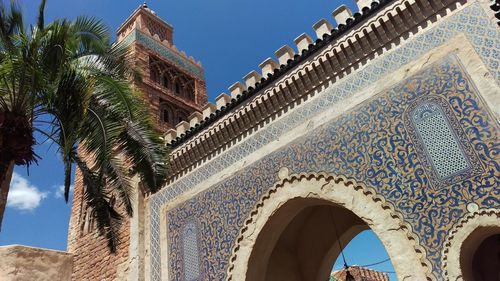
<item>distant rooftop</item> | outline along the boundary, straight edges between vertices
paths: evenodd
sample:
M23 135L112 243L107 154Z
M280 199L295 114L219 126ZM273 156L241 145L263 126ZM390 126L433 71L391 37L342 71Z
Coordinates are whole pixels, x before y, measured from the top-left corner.
M357 266L350 266L348 269L349 271L356 281L389 281L388 273L378 271L363 267ZM330 281L342 281L346 280L347 269L342 269L332 273Z

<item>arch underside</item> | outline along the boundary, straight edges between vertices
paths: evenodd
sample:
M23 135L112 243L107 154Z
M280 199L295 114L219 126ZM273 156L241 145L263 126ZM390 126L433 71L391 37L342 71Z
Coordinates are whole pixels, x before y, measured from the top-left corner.
M372 229L384 245L394 265L398 278L410 280L430 280L434 279L422 249L415 240L415 236L390 205L373 191L345 179L321 174L301 174L285 179L268 192L259 203L245 223L231 257L228 273L228 280L245 280L249 281L266 280L318 281L327 280L332 266L340 252L339 239L344 245L363 230Z
M442 261L445 280L456 280L460 281L467 280L476 280L474 277L474 260L476 252L484 241L490 237L500 234L500 209L480 209L465 216L451 229L447 236L442 255ZM498 264L498 256L494 256L492 261L482 262L484 264ZM500 249L491 249L497 251L496 255ZM479 269L484 269L480 264ZM498 268L496 268L497 274L498 276ZM486 278L483 280L491 280Z
M327 201L316 199L295 198L290 200L276 212L261 231L257 241L254 246L249 262L246 280L258 280L277 281L282 280L299 281L328 280L332 266L340 252L339 240L343 246L363 230L369 229L368 225L353 213L346 209L335 205Z

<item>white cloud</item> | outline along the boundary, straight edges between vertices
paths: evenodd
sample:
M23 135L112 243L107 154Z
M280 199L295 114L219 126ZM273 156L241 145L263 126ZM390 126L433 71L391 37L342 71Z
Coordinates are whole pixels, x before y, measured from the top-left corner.
M29 181L18 174L14 172L12 178L9 191L7 203L7 207L14 208L23 211L31 211L37 208L40 204L42 200L48 196L48 192L41 192L36 186L32 185Z
M54 193L55 198L63 198L64 196L64 185L58 185L60 186L56 186L56 191ZM74 185L70 185L69 198L71 198L71 195L74 189Z

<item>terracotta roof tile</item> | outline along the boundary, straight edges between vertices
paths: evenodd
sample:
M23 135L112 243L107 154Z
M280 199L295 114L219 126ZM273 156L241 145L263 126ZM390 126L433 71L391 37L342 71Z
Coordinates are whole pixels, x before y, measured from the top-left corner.
M363 267L356 266L352 266L348 268L349 271L356 281L390 281L387 273L374 270ZM336 280L341 281L345 280L346 274L346 269L342 269L334 272L332 274L333 279Z

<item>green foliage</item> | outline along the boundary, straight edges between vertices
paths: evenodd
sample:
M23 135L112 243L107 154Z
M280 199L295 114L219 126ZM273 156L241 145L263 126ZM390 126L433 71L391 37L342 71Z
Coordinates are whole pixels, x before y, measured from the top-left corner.
M133 177L138 175L145 188L154 193L164 184L167 172L167 151L151 120L144 117L149 115L141 94L134 91L130 80L137 79L136 71L126 63L128 51L119 45L111 46L108 28L99 20L89 17L78 17L75 21L56 20L48 24L44 24L44 9L46 1L41 1L37 25L26 29L23 24L22 15L14 1L8 9L0 3L0 112L9 112L25 118L34 130L44 135L58 146L65 168L65 199L68 200L73 164L81 170L85 186L85 200L94 210L98 229L107 239L111 251L115 251L118 242L116 233L121 217L112 204L115 195L123 205L128 215L133 214L131 193L134 186L132 182ZM91 162L80 158L77 148L93 157Z

